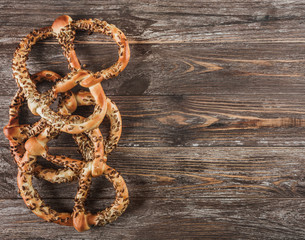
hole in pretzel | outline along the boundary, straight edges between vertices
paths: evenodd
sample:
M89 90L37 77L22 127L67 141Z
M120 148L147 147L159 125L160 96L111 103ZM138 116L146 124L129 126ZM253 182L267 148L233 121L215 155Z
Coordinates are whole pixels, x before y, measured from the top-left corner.
M73 199L76 193L77 189L77 181L74 181L70 183L54 184L44 180L33 177L33 185L34 187L38 192L41 197L41 198L45 203L50 205L52 209L53 209L60 212L72 212L73 206L74 204Z
M67 133L61 132L58 136L57 138L53 139L48 142L49 152L52 155L60 155L79 160L82 160L82 155L79 153L77 145L72 137L72 135Z
M93 105L89 105L91 106L78 106L76 111L72 113L74 114L72 115L79 115L87 118L88 117L93 113L94 109L95 106Z
M56 169L61 169L64 167L61 167L48 161L47 160L40 156L38 156L37 159L37 164L40 164L42 167L47 168L52 168L58 170Z
M103 121L99 127L100 130L103 136L104 140L106 140L109 134L110 126L110 122L108 118L106 116Z
M40 116L36 116L32 114L32 113L28 107L29 106L25 103L21 106L19 116L19 122L21 125L24 124L34 124L34 123L39 121L41 118Z
M77 30L76 33L75 44L75 48L76 54L78 58L81 63L83 69L90 70L94 72L100 71L109 67L117 61L118 57L117 49L118 49L117 45L114 40L110 37L100 33L94 33L88 36L88 31Z
M56 112L58 111L58 108L59 98L56 98L56 99L50 106L51 109Z
M77 181L69 182L68 183L54 184L42 179L38 179L35 177L33 177L33 186L38 192L41 198L45 203L50 205L52 209L53 209L59 212L72 212L73 206L73 201L70 200L76 195L77 185ZM44 159L39 159L37 162L45 167L56 169L61 169L55 166L57 165L51 164Z
M92 179L92 182L88 197L86 203L87 203L86 208L86 210L90 212L95 213L104 209L112 204L115 198L115 191L111 183L102 175L102 176L97 177Z
M55 83L56 82L42 81L37 83L36 82L36 87L40 94L41 93L45 92L51 89L53 85L54 87Z
M71 71L68 68L68 63L66 59L63 55L63 51L55 38L49 38L44 40L40 40L32 47L27 64L29 71L32 74L45 70L53 71L57 73L63 77Z

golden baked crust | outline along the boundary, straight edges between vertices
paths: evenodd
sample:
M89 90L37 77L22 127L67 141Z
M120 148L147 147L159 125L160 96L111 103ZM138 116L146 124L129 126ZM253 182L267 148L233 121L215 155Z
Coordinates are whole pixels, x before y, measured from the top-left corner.
M122 176L114 169L107 165L107 157L116 146L120 138L122 130L121 116L116 105L106 96L100 83L101 81L118 75L127 65L130 55L128 42L124 34L114 26L102 21L95 19L73 21L71 17L65 15L56 19L51 27L35 30L22 40L15 52L13 60L13 74L19 88L10 106L10 117L8 125L4 129L4 134L9 140L12 154L18 166L17 182L20 194L28 207L38 216L48 221L63 225L72 226L79 231L84 231L89 229L91 225L103 225L113 221L124 212L129 203L128 189ZM99 32L111 36L119 46L119 60L109 68L95 73L82 69L76 55L73 43L76 28L93 32ZM56 37L64 50L64 54L68 60L69 68L73 71L63 78L59 75L50 71L43 71L31 76L26 67L26 61L33 45L38 41L50 37ZM39 178L55 183L62 183L79 179L79 184L72 213L59 213L44 203L38 192L32 185L32 179L34 175ZM101 175L105 176L113 185L116 192L115 200L111 206L94 214L86 211L85 203L92 179ZM47 143L61 132L71 133L84 159L80 160L49 154ZM26 101L31 112L43 118L33 125L26 124L19 125L19 113L21 105ZM87 118L76 115L72 115L78 106L87 106L95 104L94 113ZM36 83L45 80L56 82L50 91L40 94L37 90ZM110 128L108 137L105 141L98 127L106 116L110 121ZM37 163L38 155L53 163L64 167L57 170L50 168L45 168ZM58 97L58 93L62 93L57 112L52 111L49 106ZM75 94L69 90L78 84L89 89L89 91L79 91Z

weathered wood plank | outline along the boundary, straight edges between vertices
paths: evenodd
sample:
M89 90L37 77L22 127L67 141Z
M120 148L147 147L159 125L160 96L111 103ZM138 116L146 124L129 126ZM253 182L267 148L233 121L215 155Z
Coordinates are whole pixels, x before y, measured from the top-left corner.
M253 1L249 0L241 1L222 1L220 6L218 1L171 1L163 2L157 1L153 2L123 1L109 1L101 3L97 0L87 1L83 4L77 4L73 1L65 1L64 5L61 1L53 1L46 3L39 0L31 1L12 1L8 2L1 0L1 25L0 36L3 36L2 42L8 42L17 41L32 29L50 25L62 13L68 14L76 19L83 18L100 18L115 24L125 31L130 39L136 42L186 42L190 43L204 40L211 41L260 41L268 39L279 41L304 41L304 36L303 26L305 6L303 2L282 0L278 1Z
M175 198L192 197L196 198L217 197L283 197L294 198L305 197L304 166L304 148L178 148L130 148L119 147L109 158L108 164L118 170L126 180L131 196L139 198L157 198L161 197ZM0 190L3 198L18 198L16 182L17 169L7 148L1 148ZM34 181L35 185L44 198L73 198L78 184L50 184L40 180ZM114 191L111 185L102 177L94 179L91 198L96 199L107 197L111 200L114 196ZM80 158L75 148L68 148L51 148L51 152L72 157Z
M148 147L173 147L180 146L193 147L197 146L212 147L218 146L261 147L275 146L273 147L305 146L304 133L305 121L304 117L305 109L305 96L299 94L287 96L279 94L269 95L262 94L258 95L242 95L234 96L226 95L216 96L212 94L204 96L109 96L117 103L123 118L123 131L119 146ZM1 129L8 123L8 106L12 97L0 97L0 116L2 120L0 124ZM75 146L72 137L67 134L61 134L58 139L50 142L48 146ZM33 123L39 119L28 112L26 105L22 114L22 122ZM83 107L76 112L87 117L92 112L92 108ZM8 140L2 135L0 145L8 145ZM102 129L106 137L108 124L106 120Z
M26 208L21 200L1 200L0 209L1 214L0 223L0 235L2 239L97 239L101 238L108 239L227 239L305 239L305 233L303 221L305 212L305 199L229 199L195 199L188 198L174 199L149 199L131 199L131 204L125 213L115 223L101 227L94 227L89 232L79 233L72 228L44 222ZM73 208L71 201L62 199L46 201L56 209L63 211L69 211ZM91 210L95 211L107 205L107 201L95 202L90 201L87 205L91 205Z
M268 95L273 93L284 94L290 96L294 94L304 94L304 79L305 71L303 67L305 52L301 44L291 43L276 43L268 42L264 44L253 44L245 42L240 43L198 44L137 44L131 46L131 59L127 68L116 78L102 82L107 95L176 95L195 94L200 95L212 93L216 96L226 94L237 96L241 94L255 95L260 94ZM68 72L66 61L58 44L40 44L35 48L28 62L30 72L34 73L45 69L52 70L63 75ZM102 69L116 61L117 55L115 45L105 44L79 44L77 52L82 63L88 65L86 68L95 71ZM11 76L11 59L17 44L6 44L0 55L1 60L0 78L4 79L0 83L0 95L14 95L17 86Z
M124 130L119 147L109 158L109 164L121 172L128 185L132 202L126 213L113 224L81 234L70 229L41 221L27 209L17 193L16 182L16 167L9 153L7 140L0 133L0 239L7 239L159 239L304 239L304 155L304 80L305 32L303 28L305 4L295 1L221 1L211 0L194 2L190 0L161 2L113 1L102 2L95 0L78 3L74 1L0 1L0 107L1 129L7 122L7 107L16 90L16 85L11 77L11 57L20 39L33 29L50 25L56 17L64 13L70 15L75 19L95 17L115 24L126 33L131 45L132 58L126 70L116 78L102 83L105 91L118 105L123 117ZM81 32L76 39L77 53L81 61L89 69L95 71L108 66L116 60L116 46L106 37L96 34L89 36ZM55 40L48 40L33 49L28 64L32 73L45 69L53 70L63 75L68 72L66 62ZM44 199L58 210L71 210L77 184L53 185L36 179L34 183ZM101 209L111 203L114 193L110 183L99 177L93 184L89 202L89 210ZM73 157L78 156L70 137L64 134L50 143L52 152L67 154ZM35 120L30 114L24 113L24 119ZM89 111L83 108L78 112L87 115Z

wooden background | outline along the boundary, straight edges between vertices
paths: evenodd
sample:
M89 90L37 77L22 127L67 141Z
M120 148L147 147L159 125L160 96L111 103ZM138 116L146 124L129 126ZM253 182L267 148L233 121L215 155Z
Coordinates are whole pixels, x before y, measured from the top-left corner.
M300 1L278 0L269 1L239 0L234 1L206 0L196 2L191 0L159 1L53 1L8 1L0 0L0 101L1 129L8 123L8 106L17 88L11 76L11 59L18 42L33 29L51 25L54 19L63 14L68 14L75 19L88 18L100 18L116 25L126 33L131 47L131 60L127 68L117 78L102 82L106 94L117 103L123 118L123 133L118 147L109 159L109 165L117 169L126 180L132 201L125 214L115 222L104 227L96 227L85 233L78 233L74 229L44 222L29 211L17 193L16 178L17 170L9 151L8 142L1 132L0 147L0 239L7 239L305 239L305 135L305 77L304 61L305 53L305 4ZM116 46L109 38L96 34L89 36L81 32L76 39L77 53L82 63L94 71L110 66L117 58ZM33 73L46 69L65 75L68 71L66 61L58 44L53 40L47 40L35 46L28 61L29 70ZM35 179L34 184L45 200L57 210L71 211L77 184L54 185ZM88 206L91 211L101 209L113 202L114 192L109 183L101 177L94 180ZM49 144L51 151L78 158L76 146L69 134L63 134ZM35 122L38 118L32 116L24 107L23 112L23 122ZM81 108L78 113L89 114L92 109Z

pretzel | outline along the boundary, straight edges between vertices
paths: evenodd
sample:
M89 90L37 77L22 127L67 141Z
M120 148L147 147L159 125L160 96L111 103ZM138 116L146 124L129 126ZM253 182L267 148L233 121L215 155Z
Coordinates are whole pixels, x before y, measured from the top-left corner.
M25 145L26 152L23 156L23 160L20 164L21 169L18 174L18 185L22 196L30 209L37 215L48 221L52 221L64 225L72 225L71 218L69 213L58 213L43 203L37 191L32 186L31 179L31 175L29 174L32 170L30 165L36 160L31 154L35 156L41 148L36 145L30 144L29 139ZM74 215L78 219L74 225L80 231L87 230L89 225L103 225L114 220L126 209L128 202L128 191L124 181L118 173L113 169L104 164L102 168L106 168L103 172L108 179L113 182L117 192L116 200L112 206L103 211L96 214L97 215L88 214L84 215L84 210L80 214L80 203L85 199L81 199L78 203L75 208L77 211ZM72 160L70 159L62 163L63 165L68 166L75 171L81 169L81 162L77 160ZM57 135L52 134L52 128L50 132L50 127L43 130L38 137L30 138L33 140L39 138L40 135L44 136L47 134L53 137ZM88 183L83 180L80 183L80 189L88 191ZM90 134L91 138L97 137L96 135L101 135L99 131L95 130L96 133ZM48 170L44 170L43 176L47 176L49 174ZM53 162L62 164L55 159L47 159ZM86 169L91 169L93 165L87 164ZM77 168L72 161L77 162ZM66 105L62 105L62 110L64 107L67 109ZM85 96L89 94L82 93L81 95ZM95 141L95 145L98 146L98 141ZM87 102L89 101L82 101L86 98L79 102ZM74 104L69 104L70 108ZM87 178L89 178L88 171L87 172ZM39 140L43 140L41 136ZM80 192L77 196L81 196ZM20 106L16 107L20 109ZM19 117L16 114L15 117ZM45 154L46 157L49 154ZM46 152L42 150L41 152Z
M95 167L96 155L94 160L89 162L83 167L84 163L78 160L66 158L67 157L51 156L47 153L46 148L42 149L41 146L33 148L31 143L29 147L27 146L31 138L25 144L26 152L23 158L24 162L28 162L32 159L26 154L29 153L34 156L40 154L50 161L64 166L69 168L76 172L80 171L82 168L81 177L79 183L79 189L75 201L75 205L73 213L73 226L79 231L88 230L90 225L103 225L114 220L124 212L129 202L128 195L128 191L124 180L115 170L106 165L105 161L98 162ZM91 176L96 176L104 174L108 180L112 182L116 190L116 201L108 208L95 214L86 213L84 206L84 204L91 181ZM67 216L65 212L59 214L49 208L46 214L45 211L41 211L39 195L37 195L34 204L32 199L28 199L21 190L21 195L29 207L30 205L35 214L49 221L57 222L61 215ZM101 154L103 153L101 146L102 137L99 130L96 129L88 133L89 138L92 140L95 147L95 156L97 152ZM24 174L25 175L18 176L18 184L20 190L25 185L30 186L27 191L31 190L33 192L29 176ZM39 136L31 139L39 140L37 139L42 139L44 135L52 133L52 128L50 131L47 127ZM66 223L71 225L70 218L67 218ZM54 214L57 218L48 218ZM22 169L24 173L28 169ZM38 206L40 207L37 213L36 211ZM96 168L100 169L97 174Z
M40 121L32 126L28 124L19 125L19 111L24 101L24 96L23 92L19 89L16 95L12 101L10 108L10 115L9 124L4 127L4 133L10 141L11 151L18 165L24 153L24 148L21 148L22 142L31 137L41 132L46 126L45 122L40 120ZM121 117L119 112L114 102L107 98L107 108L106 115L110 120L110 129L107 141L105 141L105 153L108 154L113 150L119 141L122 129L121 121ZM90 93L81 90L77 94L69 93L66 94L64 99L62 99L61 104L61 112L72 112L76 110L76 104L85 105L91 105L95 102ZM54 81L60 77L59 75L53 72L49 71L43 71L33 75L32 77L36 82L40 82L42 79L46 79L50 81ZM67 110L69 106L70 110ZM40 166L39 169L43 169Z
M52 27L43 28L39 30L35 30L22 40L15 52L13 60L13 75L17 83L23 90L28 101L29 107L33 114L38 114L49 122L55 127L67 133L75 134L96 128L104 120L101 116L105 115L105 100L99 94L103 91L100 83L101 81L118 75L126 66L129 60L130 56L129 46L126 38L124 34L114 26L102 21L95 19L73 21L69 16L62 16L54 21ZM38 41L44 39L55 36L64 49L64 55L67 56L72 72L66 75L64 78L60 79L52 89L51 94L55 99L58 93L65 92L69 90L78 84L89 89L97 104L94 110L94 113L80 123L76 124L73 116L64 119L57 113L51 110L47 103L47 99L41 97L34 84L26 67L26 61L33 45ZM99 32L111 36L115 40L119 47L119 58L117 62L107 69L94 73L90 71L81 69L75 53L73 42L75 35L75 29L89 30L92 32Z
M10 106L10 117L9 124L4 127L4 133L9 140L10 140L11 152L18 166L25 151L21 144L27 139L41 132L46 125L44 121L39 121L32 126L28 124L19 125L19 111L24 101L24 95L20 89L19 89ZM120 138L122 127L120 114L114 102L107 98L107 109L106 116L110 121L110 131L104 147L106 155L110 154L117 144ZM61 183L75 180L77 177L74 172L68 169L57 170L51 169L46 169L39 165L35 166L35 175L40 178L44 178L49 181L55 183ZM53 81L57 79L59 75L50 71L42 71L32 76L32 78L39 82L44 78L48 80ZM83 95L83 105L89 105L93 100L92 96L88 93L81 90L77 95ZM85 148L90 147L85 138L83 141L79 140L79 147ZM86 158L91 155L89 150L87 155L82 155ZM41 173L45 173L47 175L42 175Z
M69 159L65 158L62 164L63 165L71 169L75 172L81 171L79 183L79 189L75 199L75 205L73 211L72 217L70 217L69 213L58 213L49 207L44 205L37 191L33 187L31 181L32 176L31 173L32 169L30 165L36 161L35 156L39 154L38 149L36 148L27 147L27 142L25 145L27 150L22 159L24 164L22 164L18 172L18 185L21 195L29 208L38 216L46 220L65 225L73 225L79 231L88 230L90 225L103 225L113 221L125 211L129 203L128 192L125 182L121 176L112 168L105 163L106 161L101 162L103 166L99 165L100 173L104 175L113 185L116 190L116 199L112 205L104 210L95 214L87 213L84 206L94 170L94 160L84 164L82 161ZM55 158L47 158L46 159L54 163L62 163ZM40 134L48 133L48 129ZM95 145L98 145L98 140ZM41 149L42 152L45 152Z
M19 161L19 165L25 172L30 170L24 170L24 162L28 163L30 160L35 161L28 153L44 155L49 160L55 163L68 167L74 171L72 173L65 168L61 173L57 169L57 174L54 174L54 170L44 169L41 173L40 177L49 179L54 182L63 173L68 173L70 178L62 177L66 181L70 181L76 177L75 171L77 171L82 167L82 163L78 160L69 159L57 156L57 158L48 154L46 149L42 150L40 144L33 144L34 141L41 140L48 140L58 135L58 131L54 134L57 131L49 126L37 137L33 137L26 141L25 145L26 153L19 152L17 153L12 147L13 154L18 154L18 159L21 159L20 155L23 155L23 159ZM44 205L40 198L38 193L33 189L31 185L31 178L29 174L22 174L22 170L18 176L18 182L22 195L30 209L36 210L38 208L45 209L42 211L55 214L56 213ZM110 119L111 126L110 129L109 139L116 139L116 142L108 141L105 143L108 148L107 153L109 154L118 140L121 132L120 116L116 107L115 104L108 99L108 105L111 105L107 110L107 115ZM66 94L65 98L61 102L59 111L64 112L73 112L76 108L75 104L76 102L81 105L89 105L94 103L92 96L87 92L81 91L76 94L70 93ZM18 113L23 101L18 100L23 98L19 90L17 94L13 100L11 106L10 122L8 126L5 127L6 130L13 129L18 133L15 129L19 129L30 126L26 125L18 126ZM49 80L54 80L58 75L49 71L44 71L34 75L34 78L40 81L44 77L54 77ZM23 142L28 136L32 136L26 131L22 138L17 139L16 136L19 134L13 135L6 134L11 139L10 143L14 146L18 140ZM88 132L91 139L96 139L102 135L99 130L95 129L92 133ZM37 200L34 203L28 200L27 196L30 189ZM43 215L42 217L47 220L56 222L59 221ZM102 145L100 141L93 140L95 146ZM75 137L81 141L77 142L82 142L85 140L79 138L83 135L79 135ZM41 166L37 165L35 168L35 173L38 169L42 170ZM108 169L107 177L114 175L114 173L110 174ZM31 188L24 186L26 182ZM66 224L71 224L67 219ZM103 153L103 148L101 152ZM92 220L92 215L90 219Z
M20 89L18 91L10 107L10 120L8 125L4 128L4 132L10 143L12 154L18 166L17 182L20 193L28 207L37 215L45 220L63 225L74 226L77 231L89 230L90 225L103 225L113 221L124 212L129 203L128 191L124 180L117 171L106 164L107 157L116 146L121 134L122 127L120 114L116 106L110 99L106 97L100 84L102 80L117 76L126 66L130 56L128 43L123 33L114 26L96 19L74 21L68 16L62 16L54 21L52 27L43 28L35 31L22 40L14 55L13 64L13 74ZM76 29L88 30L92 32L99 32L112 36L119 46L119 60L109 68L96 73L81 69L75 52L73 43ZM38 41L52 36L57 38L63 49L69 63L69 68L73 71L63 78L56 73L49 71L44 71L31 76L26 67L26 61L32 46ZM79 186L75 201L75 205L72 213L59 213L47 206L32 185L32 178L33 174L38 177L54 183L69 182L79 177ZM104 175L113 185L116 191L116 199L111 206L95 214L88 213L85 209L85 203L92 177ZM47 142L58 135L61 131L73 134L74 139L78 145L80 151L83 156L83 160L70 159L64 156L53 156L48 151ZM29 108L34 115L39 115L43 118L33 125L25 124L19 125L19 110L26 97ZM86 118L76 115L70 115L76 110L77 106L88 105L96 104L93 114ZM38 92L35 84L43 79L53 81L57 80L55 86L50 90L42 94ZM57 170L45 168L36 163L37 156L41 156L50 161L65 168ZM110 129L108 137L105 142L98 126L103 120L105 116L110 119ZM57 97L59 93L65 93L59 104L58 114L51 110L49 106ZM75 93L68 91L79 83L81 86L89 88L90 92L82 91Z

